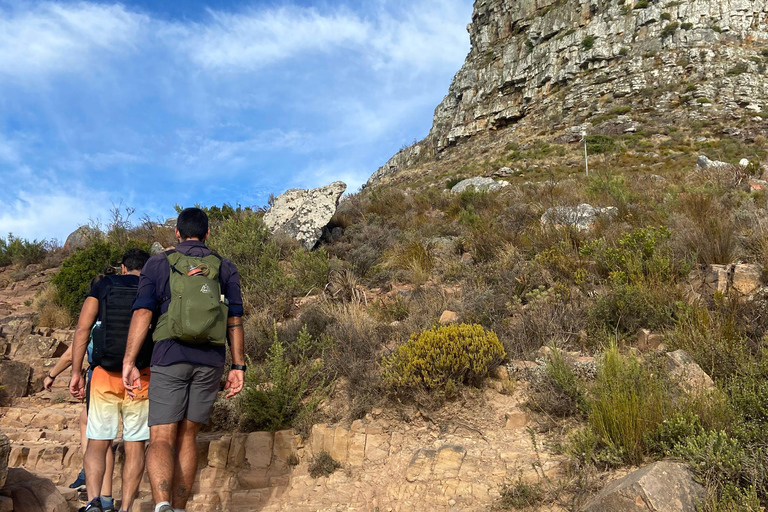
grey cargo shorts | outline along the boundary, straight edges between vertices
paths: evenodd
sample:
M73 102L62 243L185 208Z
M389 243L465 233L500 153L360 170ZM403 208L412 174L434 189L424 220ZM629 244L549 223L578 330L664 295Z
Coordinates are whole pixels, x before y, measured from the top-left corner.
M152 366L149 390L149 411L148 422L149 426L175 423L185 419L198 423L206 423L220 387L220 382L224 367L211 367L188 363L178 363L168 366Z

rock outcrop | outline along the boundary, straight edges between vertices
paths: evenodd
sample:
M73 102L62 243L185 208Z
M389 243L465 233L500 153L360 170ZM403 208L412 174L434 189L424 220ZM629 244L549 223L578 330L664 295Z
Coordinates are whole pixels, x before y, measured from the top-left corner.
M565 131L597 115L609 119L590 128L590 133L599 133L605 124L606 134L630 132L638 129L630 114L636 107L668 116L670 123L717 117L756 116L768 105L768 82L763 77L765 69L760 43L768 39L768 1L700 0L673 2L629 0L621 3L598 0L476 0L469 30L471 50L440 105L435 110L432 129L426 138L396 154L370 178L369 184L414 164L426 154L435 154L478 133L514 126L533 116L537 123ZM610 118L625 117L617 128Z
M588 230L592 228L599 217L611 218L615 216L618 211L616 207L594 207L588 204L582 204L575 207L558 206L550 208L541 216L541 225L552 225L558 227L571 227L577 230L582 231Z
M496 191L509 185L509 183L505 181L498 181L485 177L475 177L473 178L465 179L455 185L451 188L451 193L460 193L472 187L477 191Z
M7 477L8 469L8 464L10 455L11 447L10 441L7 436L0 432L0 489L3 488Z
M346 189L346 184L339 180L328 185L314 189L290 189L276 198L274 203L264 217L264 221L267 227L274 232L281 231L297 240L308 250L313 249L322 235L324 226L326 227L336 211L340 197Z
M98 229L90 226L85 225L79 227L68 236L64 245L64 250L73 250L85 247L89 241L96 237L103 235Z
M8 472L8 476L4 487L1 492L3 496L9 497L13 502L14 512L69 512L70 508L66 500L50 480L38 477L22 468L11 468Z
M665 461L661 461L640 469L620 479L610 483L581 509L582 512L695 512L697 503L705 496L703 487L694 481L690 472L684 464Z

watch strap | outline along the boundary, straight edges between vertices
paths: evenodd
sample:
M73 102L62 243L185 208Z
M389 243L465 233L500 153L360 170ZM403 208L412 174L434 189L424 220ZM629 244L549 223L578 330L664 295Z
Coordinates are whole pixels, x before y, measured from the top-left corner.
M246 365L231 364L230 367L231 370L237 370L246 371Z

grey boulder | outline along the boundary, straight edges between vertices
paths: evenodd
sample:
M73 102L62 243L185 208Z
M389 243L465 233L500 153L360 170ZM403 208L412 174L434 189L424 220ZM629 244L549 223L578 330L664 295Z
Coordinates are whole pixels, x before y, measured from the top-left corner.
M726 162L711 160L705 155L699 155L697 159L697 166L702 169L726 167L730 165Z
M599 217L613 218L618 212L617 207L594 207L588 204L581 204L575 207L559 206L550 208L545 211L541 218L541 225L551 225L559 227L569 226L581 231L585 231L591 229Z
M705 497L704 487L694 481L691 473L684 464L666 461L660 461L635 471L624 477L610 483L581 509L581 512L696 512L696 503Z
M102 236L102 232L96 228L84 225L79 227L68 236L63 248L66 250L74 250L86 247L92 239Z
M339 180L328 185L313 189L290 189L276 198L271 208L264 216L264 223L273 232L281 231L300 242L308 250L313 249L323 234L323 228L327 226L337 209L340 197L346 189L346 184Z
M451 188L451 192L456 194L461 193L471 187L478 191L496 191L509 185L509 183L505 181L497 181L491 178L483 177L474 177L472 178L466 179L458 183Z

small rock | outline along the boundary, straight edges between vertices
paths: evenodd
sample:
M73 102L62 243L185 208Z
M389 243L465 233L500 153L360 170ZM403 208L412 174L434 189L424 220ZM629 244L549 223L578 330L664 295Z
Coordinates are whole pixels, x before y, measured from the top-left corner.
M637 334L637 348L642 351L650 351L655 350L659 347L663 340L663 336L659 334L653 334L650 330L646 329L640 329Z
M751 190L756 191L762 191L768 189L768 181L753 178L749 180L749 186Z
M474 259L470 253L463 253L461 257L461 262L464 264L472 264L474 261Z
M742 158L739 162L739 166L742 166L740 167L745 168L749 166L749 160L745 158Z
M515 412L506 414L506 419L505 430L517 430L526 427L530 421L530 417L527 413L523 412Z
M492 379L504 381L509 379L509 373L506 367L502 365L498 365L490 371L490 375Z
M459 317L458 313L449 310L445 310L441 315L439 319L439 324L447 324L457 322Z

